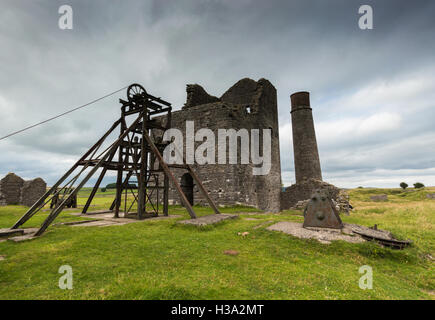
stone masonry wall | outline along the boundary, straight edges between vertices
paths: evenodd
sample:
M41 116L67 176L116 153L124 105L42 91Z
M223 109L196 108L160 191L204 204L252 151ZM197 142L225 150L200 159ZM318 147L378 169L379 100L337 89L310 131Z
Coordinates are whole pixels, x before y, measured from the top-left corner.
M314 179L309 179L300 183L294 184L286 188L284 192L281 193L281 209L286 210L294 207L297 203L299 201L310 199L315 190L320 189L326 189L329 193L331 199L337 201L340 189L329 183Z
M8 173L4 178L0 180L0 192L4 197L4 203L7 205L15 205L20 203L20 199L21 189L25 181L14 173Z
M296 181L296 183L299 183L306 179L313 179L322 180L321 170L317 144L313 119L308 92L298 92L291 95L291 113L293 137L294 158Z
M0 205L15 205L19 204L27 206L32 206L46 191L46 184L43 179L39 178L34 179L29 181L25 181L14 173L8 173L4 178L0 180Z
M247 78L239 81L233 86L216 102L198 105L186 104L190 107L172 113L172 127L180 129L185 137L185 124L187 120L194 121L195 131L203 128L211 129L215 134L216 156L215 160L216 164L194 165L194 169L212 198L218 205L232 205L239 204L253 206L268 211L276 212L280 210L281 173L280 166L278 120L276 94L276 90L268 80L260 79L258 82ZM244 128L250 133L250 129L272 129L272 166L268 175L260 176L253 176L252 171L253 164L240 164L240 142L238 146L238 159L237 164L228 164L228 142L227 146L227 164L217 164L218 148L217 149L218 129L233 129L238 130ZM197 186L194 186L194 204L207 204L206 200L199 191ZM179 196L172 185L169 191L170 203L180 203ZM181 181L181 176L187 171L180 169L172 169L178 180ZM189 101L197 101L196 97L191 95ZM195 150L203 142L196 142ZM165 125L166 118L159 118ZM262 139L260 139L260 150L262 150ZM203 91L200 96L204 96Z
M20 199L20 204L27 206L31 206L45 194L47 185L46 184L44 180L40 178L36 178L36 179L25 181L21 190Z
M183 108L183 109L209 103L218 102L219 100L218 98L210 95L199 85L197 84L188 84L186 87L187 97L186 102Z

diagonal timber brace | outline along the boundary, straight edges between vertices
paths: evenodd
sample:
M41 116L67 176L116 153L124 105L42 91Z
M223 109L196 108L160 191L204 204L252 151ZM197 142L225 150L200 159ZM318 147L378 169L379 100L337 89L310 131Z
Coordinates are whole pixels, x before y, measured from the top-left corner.
M151 136L152 130L166 130L171 128L171 104L159 98L148 94L143 87L137 84L132 84L127 91L128 101L121 100L121 116L101 138L12 226L12 229L17 229L44 207L51 200L63 192L63 197L56 204L38 230L34 236L40 236L58 216L69 202L77 197L78 193L97 172L102 169L83 208L82 213L87 212L108 170L117 171L118 175L116 186L117 190L115 199L110 208L117 218L124 192L125 200L124 217L136 203L138 208L137 217L141 219L149 215L147 208L151 209L151 216L159 215L159 190L163 190L163 214L168 216L169 188L169 182L173 184L179 195L182 203L192 219L196 218L195 212L183 191L179 182L171 170L171 166L166 164L160 151L168 144L152 141ZM220 213L218 209L208 194L198 176L190 165L186 163L183 155L183 165L177 166L188 171L213 210L216 214ZM118 126L120 130L119 135L111 145L102 151L98 151ZM154 117L163 115L167 117L166 127L162 127ZM134 193L130 180L135 175L138 181L137 193ZM134 198L127 210L128 190ZM163 186L159 185L159 177L160 173L164 173ZM154 168L154 160L158 160L159 169ZM78 166L83 168L76 173ZM135 121L128 120L131 116ZM157 200L153 203L154 195ZM118 159L114 161L116 155ZM80 177L84 173L84 177ZM63 187L59 188L63 183Z

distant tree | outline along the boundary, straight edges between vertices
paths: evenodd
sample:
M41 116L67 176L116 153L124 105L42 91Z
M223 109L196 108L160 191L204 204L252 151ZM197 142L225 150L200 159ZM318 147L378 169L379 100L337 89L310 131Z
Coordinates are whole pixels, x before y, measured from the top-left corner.
M415 182L417 183L414 183L414 188L419 189L420 188L424 188L424 184L419 182Z
M408 184L404 182L402 182L401 181L400 186L404 191L408 186Z
M358 186L358 189L363 189L363 187L362 186Z
M106 185L106 189L115 189L116 187L116 183L111 183Z
M101 187L101 192L106 192L106 188L104 186L102 189Z

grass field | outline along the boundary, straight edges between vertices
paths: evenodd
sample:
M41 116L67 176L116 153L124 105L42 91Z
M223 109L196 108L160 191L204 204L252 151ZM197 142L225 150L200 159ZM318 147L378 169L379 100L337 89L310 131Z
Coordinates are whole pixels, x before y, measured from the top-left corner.
M277 214L253 213L254 209L241 207L223 208L221 212L241 212L240 218L201 228L176 224L176 220L188 218L186 211L178 206L170 206L170 214L180 214L181 218L153 221L147 220L120 226L92 227L51 226L43 236L33 240L17 243L6 241L0 242L0 299L433 299L435 292L434 262L435 252L435 200L426 199L426 193L435 191L435 187L417 191L412 189L406 192L396 189L354 189L349 191L354 210L350 216L342 216L344 222L371 226L376 223L379 228L388 230L401 239L412 239L412 247L400 251L380 247L374 243L351 244L340 241L325 245L313 240L303 240L280 233L264 230L268 225L280 221L303 221L301 212L288 210ZM0 207L0 228L9 227L28 209L20 206ZM363 264L373 267L373 290L363 290L358 287L359 269ZM73 270L73 290L60 290L58 268L63 265L70 265ZM113 192L97 193L93 209L106 209L112 201ZM388 202L370 202L370 195L382 193L390 195ZM42 212L29 221L24 227L38 226L47 214ZM63 212L56 222L82 219ZM89 190L84 189L79 196L79 204L83 205ZM211 213L210 208L194 207L202 215ZM226 249L240 252L235 256L223 254ZM250 232L246 237L239 236L238 232Z

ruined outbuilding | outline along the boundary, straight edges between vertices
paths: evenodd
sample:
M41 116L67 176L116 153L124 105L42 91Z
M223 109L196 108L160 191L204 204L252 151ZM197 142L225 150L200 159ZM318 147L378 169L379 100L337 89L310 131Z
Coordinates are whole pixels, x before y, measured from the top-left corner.
M3 205L16 205L20 203L21 191L24 184L24 180L20 177L14 173L8 173L4 178L0 180L0 194L2 194L3 200Z
M45 194L47 185L45 181L44 180L40 178L36 178L36 179L25 181L22 187L20 195L20 201L19 203L25 206L31 206Z
M0 205L19 205L32 206L46 191L46 184L44 180L40 178L37 178L32 180L26 181L14 173L8 173L4 178L0 180Z

